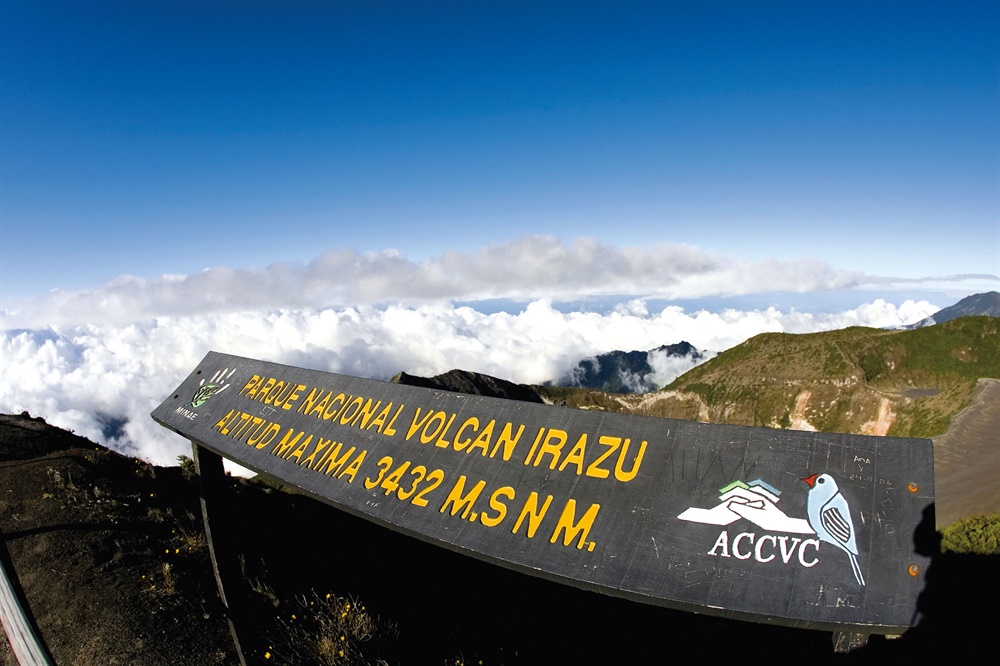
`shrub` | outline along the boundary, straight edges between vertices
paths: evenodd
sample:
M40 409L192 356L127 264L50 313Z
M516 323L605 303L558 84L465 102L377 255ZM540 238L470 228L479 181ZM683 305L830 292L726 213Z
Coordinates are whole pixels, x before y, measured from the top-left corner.
M950 552L966 554L1000 555L1000 514L996 513L988 516L982 515L959 519L942 530L941 552Z
M193 459L184 455L177 456L178 462L183 478L189 481L194 480L196 477L195 467Z
M255 592L264 596L276 611L276 632L268 632L268 647L263 656L267 661L277 664L315 664L319 666L346 666L367 663L361 649L364 644L380 636L392 636L397 632L393 625L382 623L355 599L326 594L320 595L314 592L287 600L282 599L269 587L258 582L252 586Z

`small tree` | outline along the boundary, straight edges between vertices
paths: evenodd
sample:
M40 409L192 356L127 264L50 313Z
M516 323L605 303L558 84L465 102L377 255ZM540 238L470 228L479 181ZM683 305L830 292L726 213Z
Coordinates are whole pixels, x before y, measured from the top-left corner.
M941 552L951 552L965 554L1000 555L1000 514L980 515L960 519L945 528L942 532Z

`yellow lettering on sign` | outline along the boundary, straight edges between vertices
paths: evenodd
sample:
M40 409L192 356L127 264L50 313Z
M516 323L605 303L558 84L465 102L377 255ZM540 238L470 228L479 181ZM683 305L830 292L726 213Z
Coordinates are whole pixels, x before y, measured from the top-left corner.
M317 417L326 420L335 420L339 411L346 402L347 398L342 392L328 401L322 412L323 413ZM331 390L327 397L333 395Z
M538 492L532 491L524 505L512 530L512 533L517 533L526 517L528 522L527 533L528 539L533 537L553 498L550 494L547 496L540 510L537 508L538 496Z
M373 399L369 398L351 421L350 425L365 429L368 425L377 410L381 405L381 401L375 402L373 405ZM360 427L358 424L360 420Z
M623 462L630 445L630 439L626 438L623 446L619 454L615 467L615 478L621 482L627 482L633 479L637 474L642 461L647 444L645 440L642 441L637 455L632 464L632 469L626 472L623 468Z
M343 446L341 442L336 442L334 447L330 450L325 461L321 461L318 471L324 474L332 476L344 469L349 457L353 454L357 447L353 446L338 458L338 456Z
M562 449L567 440L568 436L565 431L557 429L549 429L548 433L544 439L533 462L533 466L537 467L546 454L551 455L551 462L548 469L555 469Z
M274 438L280 430L280 425L275 422L268 422L263 418L234 410L230 411L212 426L216 430L223 434L261 449L268 445Z
M316 462L310 464L310 469L319 471L330 459L335 459L343 444L328 439L327 446Z
M393 436L396 431L392 428L392 424L399 415L405 405L401 404L391 419L386 424L386 420L393 407L393 403L389 402L382 410L364 429L376 428L377 432L389 436Z
M585 433L580 436L577 442L563 460L559 466L559 471L562 472L569 464L575 464L577 469L576 474L579 475L583 473L583 467L587 438L587 434Z
M405 440L409 441L416 432L426 424L432 413L429 410L422 420L420 418L421 412L421 408L417 407L406 435Z
M565 505L550 539L550 543L556 543L560 533L563 532L563 546L569 546L575 538L577 542L576 549L583 549L588 535L601 505L593 504L577 522L575 518L576 501L570 498ZM587 550L592 551L595 544L589 542Z
M445 426L441 435L435 443L435 446L443 448L447 448L451 443L444 439L456 417L456 414L451 414Z
M301 431L292 439L292 435L295 431L293 427L289 427L281 441L275 445L271 451L272 454L279 457L286 457L293 449L301 438L305 433Z
M263 418L255 416L251 418L251 424L235 439L243 439L245 436L252 437L251 432L255 434L261 430L265 421ZM258 426L255 428L252 426Z
M341 425L347 425L360 408L364 400L361 396L359 396L349 401L340 412L337 418L338 418Z
M530 463L538 445L541 440L543 435L545 431L545 427L540 427L536 435L532 445L525 459L523 464L527 465Z
M286 391L279 401L277 398L274 402L274 406L282 408L284 410L289 410L299 397L299 392L306 388L306 386L301 384L295 385L289 383Z
M348 482L352 483L366 456L366 450L362 450L358 455L345 470L337 475L337 478L349 477ZM355 449L352 446L352 451Z
M280 425L274 421L260 432L247 440L247 444L253 446L257 449L262 449L269 445L280 430Z
M301 456L304 454L312 440L313 436L311 433L307 438L298 445L293 452L286 457L286 459L291 459L293 458L297 461L301 460Z
M408 441L414 434L420 431L419 439L424 445L437 439L434 445L445 449L451 443L443 439L456 417L455 413L447 416L443 411L428 411L421 419L421 409L417 407L405 439Z
M264 403L278 408L293 387L292 385L284 380L279 380L275 385Z
M332 443L332 439L324 440L320 435L317 440L317 443L308 457L300 462L300 464L305 465L311 468L315 461L317 455L321 453Z
M363 429L367 430L373 428L375 428L377 432L382 433L393 406L393 402L389 402L378 414L374 419L364 425Z
M472 441L470 436L463 439L463 434L466 428L472 427L474 433L479 426L479 420L474 415L465 420L456 433L454 440L454 449L457 451L464 451ZM483 433L492 432L494 421L491 421L484 430ZM483 446L484 456L487 449ZM480 437L483 437L481 432Z
M461 510L463 519L467 519L475 501L487 483L481 479L468 493L463 496L464 487L466 479L466 475L461 475L458 479L441 506L439 512L443 514L451 503L451 508L450 515L454 516Z
M606 478L610 475L610 471L599 466L602 462L613 454L617 450L621 443L621 438L604 435L599 437L599 443L609 448L589 465L586 470L586 475L597 478Z
M256 390L262 379L263 378L257 375L253 375L239 392L239 395L244 396L253 397Z
M445 426L446 418L445 412L439 411L431 414L429 419L426 420L425 425L420 434L420 441L425 444L429 443L435 439ZM437 424L431 431L431 428L436 422Z
M485 511L480 513L479 519L482 524L488 527L492 527L498 525L506 517L507 511L507 507L504 503L500 501L500 497L505 497L509 500L515 498L515 491L513 487L509 486L504 486L494 491L489 500L490 508L498 513L494 516L489 516Z
M523 423L519 426L516 434L512 434L512 423L508 422L505 425L497 442L489 456L492 459L502 447L502 460L509 461L514 449L524 430Z
M296 411L301 414L311 414L314 406L322 395L322 390L318 388L314 388L310 390L309 395L305 398Z
M268 378L264 386L259 389L256 393L255 400L260 401L265 400L270 391L274 387L276 380L273 378Z
M213 429L219 430L220 433L224 435L228 434L227 424L231 421L235 411L231 409L228 413L213 426Z
M311 417L315 414L316 418L322 419L325 411L333 395L332 391L328 391L322 399L312 407L308 413Z
M378 475L375 479L367 478L364 483L366 489L372 489L382 484L384 479L385 474L393 464L393 460L391 456L383 456L377 463L378 469L379 467ZM417 469L423 469L421 466Z
M238 438L245 430L248 425L252 423L252 415L245 413L241 413L239 416L240 422L237 426L233 432L231 436L234 438Z

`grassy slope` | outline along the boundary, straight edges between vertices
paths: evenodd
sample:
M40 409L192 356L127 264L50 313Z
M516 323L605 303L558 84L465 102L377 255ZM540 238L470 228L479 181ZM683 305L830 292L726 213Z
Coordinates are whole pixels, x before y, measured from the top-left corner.
M645 395L614 396L586 390L536 387L550 400L574 406L667 417L769 427L811 427L821 431L928 437L944 433L952 416L966 406L979 377L1000 378L1000 343L997 336L999 319L991 317L966 317L917 330L888 330L856 327L814 334L767 333L754 337L685 374L659 392Z

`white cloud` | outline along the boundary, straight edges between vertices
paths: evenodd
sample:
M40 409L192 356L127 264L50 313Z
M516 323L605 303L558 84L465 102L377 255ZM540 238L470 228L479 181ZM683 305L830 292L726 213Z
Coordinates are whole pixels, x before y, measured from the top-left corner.
M550 236L531 236L500 244L490 245L470 253L449 252L417 263L392 250L368 255L349 250L326 251L307 265L278 263L259 270L213 268L187 276L168 275L152 281L126 275L98 288L81 291L60 291L4 304L4 329L93 323L97 312L101 322L121 324L153 317L243 311L253 309L343 307L364 304L401 303L415 305L441 300L473 301L494 298L566 300L589 295L625 294L672 299L749 294L770 291L808 292L850 288L873 281L860 272L839 270L815 260L747 262L708 254L697 247L678 244L623 249L586 238L567 243Z
M327 308L246 309L242 311L142 318L123 324L113 321L0 331L3 372L0 382L0 411L32 413L123 452L163 464L174 464L178 455L191 453L188 442L154 423L148 414L185 378L209 350L359 376L386 379L400 371L429 376L458 367L524 383L538 383L564 375L582 358L613 350L649 349L686 340L701 350L722 351L760 332L775 331L801 333L840 328L847 325L890 326L911 323L940 309L926 302L905 302L898 306L879 300L849 311L820 315L778 310L686 311L676 306L649 312L645 301L633 299L606 313L557 311L549 300L535 300L518 313L483 313L469 306L457 307L447 302L377 307L367 305ZM656 370L667 374L679 370L665 366Z
M647 361L653 370L648 380L658 388L667 385L686 372L691 369L715 356L718 352L714 350L706 350L702 358L696 359L689 356L669 356L666 351L653 350L649 353Z
M701 350L720 352L766 330L805 333L854 325L889 327L912 323L940 309L926 301L904 300L899 306L879 299L833 314L806 313L787 308L698 310L652 307L653 300L785 292L805 294L891 281L833 268L816 261L750 263L712 255L687 244L618 249L587 238L564 244L553 237L528 237L466 253L451 252L416 263L393 251L367 255L348 250L326 252L307 265L280 263L258 270L215 268L187 276L169 275L153 281L126 276L88 291L57 291L18 303L3 312L0 328L0 411L27 411L122 451L165 465L190 452L188 442L152 422L149 414L210 350L363 377L386 379L401 371L428 376L459 368L525 383L539 383L563 376L582 359L613 350L645 350L686 340ZM654 357L657 382L666 383L691 366ZM598 312L553 307L553 303L600 296L607 307ZM486 298L527 303L519 312L483 312Z

